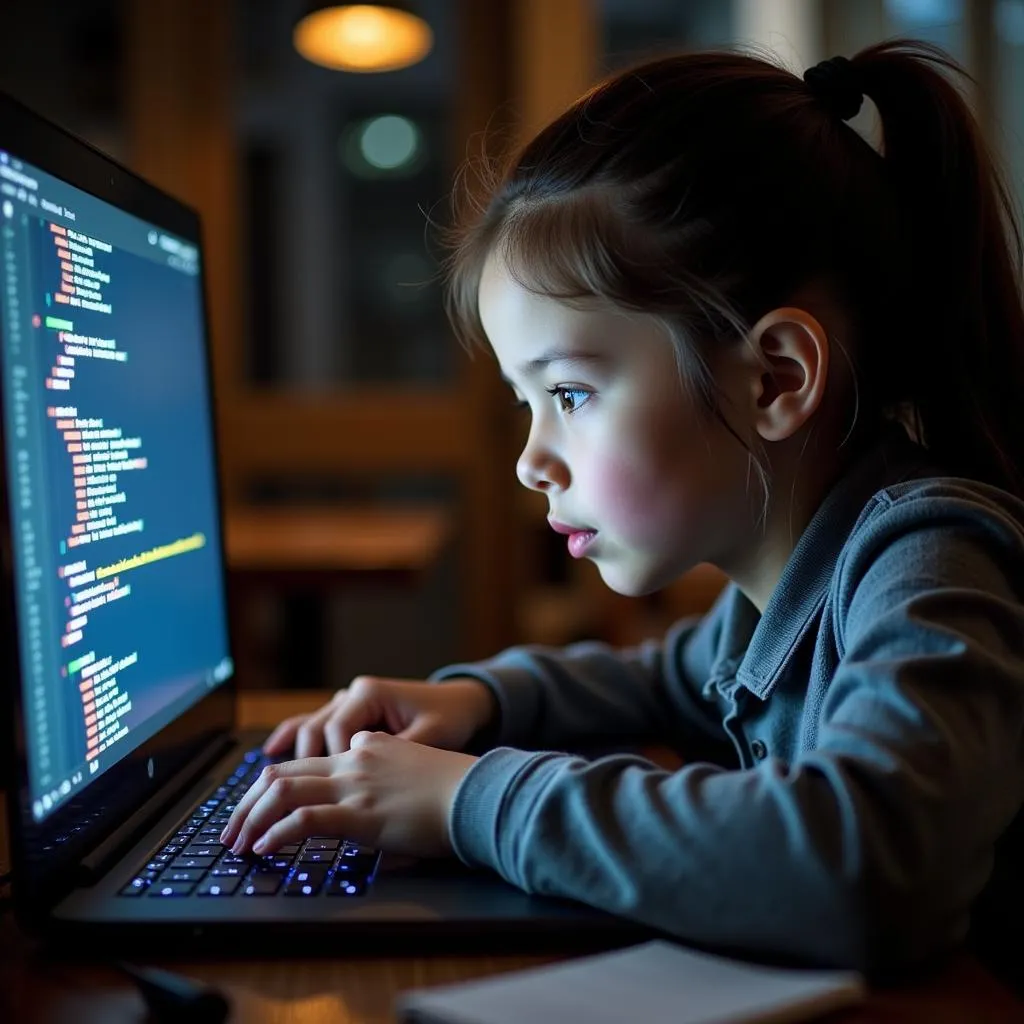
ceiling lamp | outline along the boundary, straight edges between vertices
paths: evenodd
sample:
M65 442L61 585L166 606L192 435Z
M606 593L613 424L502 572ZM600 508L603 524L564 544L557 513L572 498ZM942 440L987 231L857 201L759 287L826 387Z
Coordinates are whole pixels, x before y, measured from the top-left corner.
M293 39L296 50L309 61L331 69L365 73L396 70L417 63L429 53L433 43L433 34L427 22L413 11L412 5L401 0L389 0L383 3L367 4L312 3L307 5L306 12L294 28Z

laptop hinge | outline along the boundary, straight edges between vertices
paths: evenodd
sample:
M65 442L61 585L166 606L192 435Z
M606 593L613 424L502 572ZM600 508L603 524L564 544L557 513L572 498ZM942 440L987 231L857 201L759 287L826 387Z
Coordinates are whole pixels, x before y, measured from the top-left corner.
M225 737L197 761L192 762L172 777L147 800L145 806L134 813L79 862L76 881L82 885L93 885L181 794L185 788L225 754L237 742L231 737Z

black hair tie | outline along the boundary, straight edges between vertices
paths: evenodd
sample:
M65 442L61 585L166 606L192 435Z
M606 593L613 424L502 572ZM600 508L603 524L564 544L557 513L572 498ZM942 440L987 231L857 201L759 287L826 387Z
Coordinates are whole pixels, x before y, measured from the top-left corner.
M859 112L863 101L863 90L858 72L846 57L837 56L822 61L804 72L803 79L813 94L826 106L828 110L843 121L847 121Z

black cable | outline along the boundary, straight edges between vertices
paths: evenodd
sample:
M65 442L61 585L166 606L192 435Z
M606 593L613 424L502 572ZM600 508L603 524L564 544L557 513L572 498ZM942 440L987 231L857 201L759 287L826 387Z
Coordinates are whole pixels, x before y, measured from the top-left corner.
M193 1024L223 1024L230 1012L230 1004L226 997L218 990L187 978L162 970L119 962L116 966L135 981L155 1021L178 1022L188 1019Z

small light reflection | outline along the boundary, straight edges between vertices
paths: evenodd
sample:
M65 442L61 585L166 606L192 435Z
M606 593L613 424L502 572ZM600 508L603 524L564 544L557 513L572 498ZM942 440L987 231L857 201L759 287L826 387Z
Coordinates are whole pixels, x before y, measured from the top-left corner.
M415 157L419 148L419 132L415 124L405 117L394 115L386 115L371 119L364 124L360 136L360 148L364 160L373 167L383 170L394 170L410 163Z

